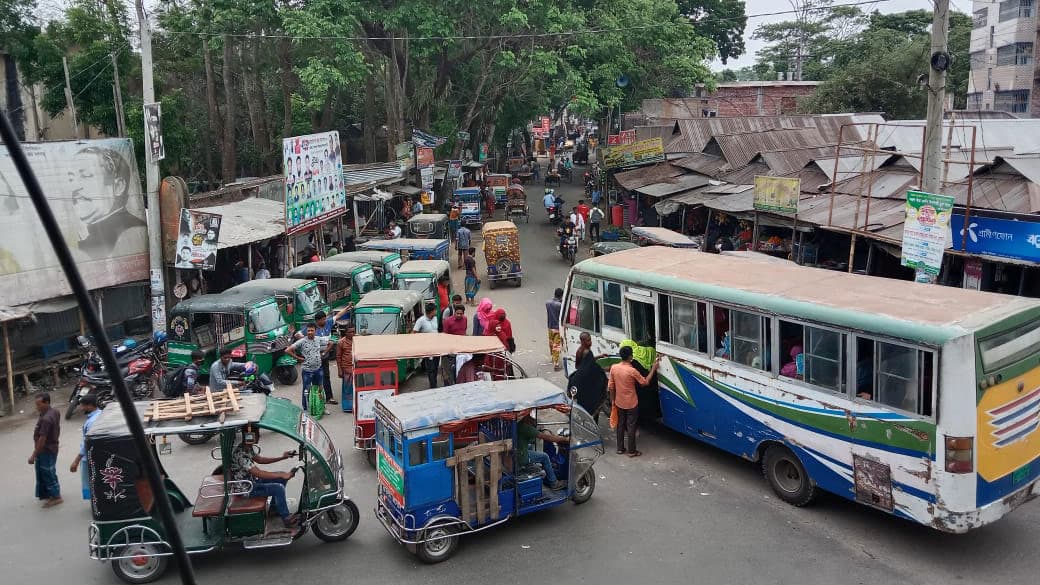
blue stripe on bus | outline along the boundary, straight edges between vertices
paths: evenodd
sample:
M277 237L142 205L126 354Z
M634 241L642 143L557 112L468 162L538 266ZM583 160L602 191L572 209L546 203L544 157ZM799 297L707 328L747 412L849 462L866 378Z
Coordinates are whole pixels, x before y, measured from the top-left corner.
M912 496L926 501L933 504L936 500L936 495L899 481L892 480L892 486ZM836 459L816 450L803 446L801 447L815 456L839 466L851 472L855 472L852 466Z

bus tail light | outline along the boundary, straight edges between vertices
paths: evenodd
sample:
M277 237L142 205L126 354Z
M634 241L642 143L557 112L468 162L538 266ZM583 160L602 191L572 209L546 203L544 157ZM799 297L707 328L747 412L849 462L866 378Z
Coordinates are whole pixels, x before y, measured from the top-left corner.
M945 439L945 445L946 461L945 468L947 472L961 474L974 472L973 455L973 449L974 437L951 437L947 436Z

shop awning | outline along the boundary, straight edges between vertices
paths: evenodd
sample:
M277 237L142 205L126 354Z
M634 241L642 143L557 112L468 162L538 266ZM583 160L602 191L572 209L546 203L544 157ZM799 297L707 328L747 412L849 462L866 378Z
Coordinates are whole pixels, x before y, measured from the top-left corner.
M703 175L695 174L689 174L661 181L633 189L639 193L647 196L659 198L677 194L708 185L709 179Z
M260 198L249 198L237 202L216 206L197 208L198 211L220 214L222 218L217 249L223 249L261 241L281 235L285 232L284 202Z
M22 319L30 316L31 312L27 305L11 307L7 306L0 306L0 323Z
M471 161L467 161L463 166L464 168L473 169L479 169L483 168L486 164L485 162Z

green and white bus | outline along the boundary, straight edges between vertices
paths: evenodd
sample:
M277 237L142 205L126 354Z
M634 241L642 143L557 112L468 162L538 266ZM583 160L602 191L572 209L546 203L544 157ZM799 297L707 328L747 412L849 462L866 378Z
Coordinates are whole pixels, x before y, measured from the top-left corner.
M661 357L656 404L640 404L640 410L659 408L665 426L758 463L778 497L797 506L809 503L819 488L943 531L964 532L995 521L1040 493L1040 310L1039 300L835 272L749 257L710 254L655 246L620 252L583 261L571 269L561 318L565 354L573 357L581 332L592 334L595 354L614 354L624 338L654 347Z

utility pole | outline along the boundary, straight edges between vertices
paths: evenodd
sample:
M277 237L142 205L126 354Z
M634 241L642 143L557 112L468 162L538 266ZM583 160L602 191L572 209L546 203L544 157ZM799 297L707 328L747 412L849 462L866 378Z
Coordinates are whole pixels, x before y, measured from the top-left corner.
M159 163L146 154L145 161L146 171L147 221L148 229L152 331L166 331L166 309L159 201ZM150 25L142 0L134 0L139 21L142 68L142 95L144 104L155 103L151 37Z
M64 55L62 60L65 80L65 95L67 106L70 111L75 134L77 138L83 138L80 133L80 129L70 84L70 77L67 59Z
M949 0L934 0L934 8L931 41L931 61L927 89L928 93L925 135L925 145L922 188L925 192L936 193L941 189L940 183L942 164L941 148L946 76L949 60L947 49L947 39L949 31Z
M110 55L113 68L114 103L116 112L117 122L117 129L119 137L126 137L128 133L126 125L125 114L121 90L121 84L116 53L114 52Z

